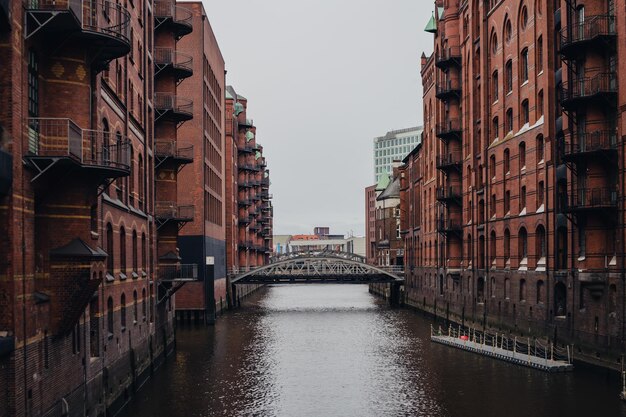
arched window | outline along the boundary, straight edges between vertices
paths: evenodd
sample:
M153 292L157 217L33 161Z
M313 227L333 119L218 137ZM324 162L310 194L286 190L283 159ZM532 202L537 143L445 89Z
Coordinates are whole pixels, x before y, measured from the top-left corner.
M506 93L508 93L512 92L513 88L513 80L512 65L512 61L508 60L505 65L505 85Z
M519 146L519 150L518 155L519 153L520 169L521 169L525 168L526 164L526 147L525 142L520 142Z
M526 299L526 281L525 279L521 279L520 281L519 296L519 301L525 301Z
M524 48L521 52L520 57L520 81L523 83L528 81L529 77L529 67L528 52L528 48Z
M146 255L147 251L147 244L146 237L145 233L142 233L141 242L141 248L142 254L140 264L141 268L145 271L147 268L144 266L147 265L147 259Z
M529 122L529 101L526 99L522 101L521 106L521 123L522 125L530 123Z
M536 71L539 75L543 70L543 40L542 36L539 36L535 47L536 49Z
M496 282L495 277L493 277L491 278L490 287L490 296L493 298L497 297L496 296Z
M137 276L136 274L138 270L138 241L137 234L135 230L133 230L132 237L132 263L133 277L136 278Z
M546 236L545 229L542 225L538 225L535 234L536 247L535 249L538 260L538 267L541 263L545 267L546 257Z
M499 79L498 72L497 70L493 72L492 77L492 101L494 102L498 101L499 97Z
M491 176L494 180L496 177L496 159L495 154L492 154L490 157L490 163L489 167L491 172Z
M147 317L147 305L146 292L145 288L142 288L142 309L143 321L146 321Z
M499 120L498 116L495 116L492 121L492 129L493 135L491 136L495 139L498 139L499 137Z
M504 35L507 43L509 43L511 41L512 37L512 28L511 21L507 19L505 23L505 28Z
M107 323L108 337L111 338L114 334L114 304L113 299L110 295L107 300Z
M126 300L125 293L121 294L120 302L121 306L120 307L120 316L121 330L125 332L126 326Z
M120 232L120 272L121 278L126 278L127 267L126 260L126 236L124 227L121 227Z
M495 231L492 231L490 237L490 249L491 265L494 269L496 267L497 257L497 242L496 235Z
M504 283L504 298L506 299L510 299L510 293L511 295L510 288L510 280L509 278L505 278Z
M518 256L521 261L525 260L528 256L528 238L526 229L523 227L519 230L518 239L518 244L519 252Z
M506 112L506 132L509 133L513 131L513 112L512 108L508 108Z
M114 276L114 258L113 229L111 223L107 223L106 228L106 241L107 263L107 274Z
M504 254L505 262L508 264L510 261L510 233L509 229L505 229L504 232L504 240L503 244L504 248Z
M129 194L129 199L130 203L134 206L134 202L135 180L135 175L134 154L134 150L131 144L130 146L130 173L128 178L129 188L128 190Z
M536 284L536 304L539 304L544 302L545 298L544 282L542 280L538 280Z
M138 190L139 208L145 211L144 198L144 172L143 159L141 153L138 156Z
M505 149L503 154L504 162L504 173L506 174L510 172L510 153L508 148L506 149Z
M138 321L138 295L136 290L134 290L133 293L133 322L135 325Z
M543 162L544 158L544 139L542 135L538 135L536 139L536 151L537 159L538 163Z
M567 290L565 285L563 282L559 282L555 285L554 292L554 310L555 316L566 316L567 312Z

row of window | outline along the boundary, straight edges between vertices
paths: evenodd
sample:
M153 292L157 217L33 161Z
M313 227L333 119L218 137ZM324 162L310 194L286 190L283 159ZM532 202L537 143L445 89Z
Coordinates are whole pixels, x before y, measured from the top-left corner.
M147 242L145 233L141 233L141 258L139 258L138 236L137 231L133 230L131 242L132 248L131 254L132 258L132 269L131 275L137 279L140 269L145 271L147 263ZM113 227L111 223L107 223L106 228L106 251L108 255L107 260L107 272L111 277L115 277L114 272L115 263L114 236ZM119 254L120 278L124 279L128 276L127 253L127 238L125 228L122 226L119 233Z
M421 140L421 135L418 135L401 138L390 139L378 141L375 142L375 149L384 149L399 146L399 145L416 144Z

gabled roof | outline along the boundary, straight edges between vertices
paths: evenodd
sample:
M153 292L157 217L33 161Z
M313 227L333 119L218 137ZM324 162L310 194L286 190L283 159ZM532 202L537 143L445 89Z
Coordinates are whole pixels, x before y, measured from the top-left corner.
M80 238L76 238L64 246L50 250L50 256L55 257L63 257L99 259L105 259L108 254L99 248L94 249L92 248Z

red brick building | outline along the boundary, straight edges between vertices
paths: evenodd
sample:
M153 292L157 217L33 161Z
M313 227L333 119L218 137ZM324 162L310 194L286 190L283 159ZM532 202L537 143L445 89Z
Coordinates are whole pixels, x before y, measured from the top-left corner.
M177 89L181 95L193 101L193 119L180 124L178 129L179 143L186 143L178 149L191 149L194 163L179 170L178 176L183 187L178 187L178 199L181 205L192 205L194 210L193 220L181 228L177 242L183 265L197 265L200 282L187 283L176 295L176 310L181 312L205 312L205 319L212 322L216 309L226 304L225 235L225 188L229 181L225 175L224 97L225 91L225 64L207 16L201 2L186 2L179 5L192 13L193 32L179 41L177 47L184 55L193 59L193 74L178 85ZM214 265L206 266L207 257L212 259Z
M174 345L172 296L178 278L184 278L176 248L179 226L193 217L177 200L177 166L190 161L180 159L177 124L192 117L192 104L176 94L177 81L187 75L176 54L176 41L192 31L190 12L169 1L143 2L60 2L0 2L0 26L0 196L0 402L0 416L49 415L102 415L107 408L113 414Z
M376 219L376 185L372 185L365 188L365 216L366 222L365 226L366 248L366 260L368 264L375 264L376 238L376 229L375 225Z
M405 160L402 205L407 271L406 297L411 304L461 322L474 322L518 332L530 332L576 343L582 353L595 353L613 364L624 349L624 230L623 179L624 151L626 95L622 81L626 68L617 58L625 54L626 6L623 1L523 1L436 1L435 13L426 28L434 37L434 55L422 58L423 99L425 128L423 146L416 148Z
M263 148L257 141L257 130L252 120L248 118L247 105L248 101L245 97L238 95L233 87L229 86L226 92L226 155L227 163L226 172L231 181L226 191L227 209L226 242L227 240L226 263L228 270L241 270L264 265L269 262L269 258L273 248L273 217L272 196L269 192L270 184L269 170L263 152ZM238 294L245 294L245 289Z

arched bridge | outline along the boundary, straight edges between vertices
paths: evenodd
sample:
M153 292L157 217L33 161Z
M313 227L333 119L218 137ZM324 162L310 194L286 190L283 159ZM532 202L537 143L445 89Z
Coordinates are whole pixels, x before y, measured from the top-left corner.
M360 260L349 259L338 254L332 254L324 252L289 257L285 259L277 260L267 265L245 271L234 271L230 279L233 301L237 301L237 295L236 285L241 284L304 284L313 283L336 284L361 284L384 283L391 284L392 299L396 297L400 287L404 282L404 272L402 268L394 267L380 267L370 265Z

